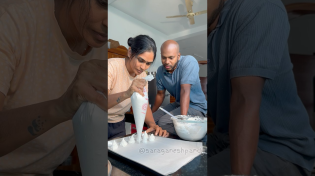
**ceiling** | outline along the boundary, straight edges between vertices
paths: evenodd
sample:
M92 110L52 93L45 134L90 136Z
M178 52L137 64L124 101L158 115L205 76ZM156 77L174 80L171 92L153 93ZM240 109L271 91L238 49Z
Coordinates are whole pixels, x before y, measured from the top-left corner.
M116 0L108 0L109 5L142 22L150 26L163 33L170 39L176 40L180 46L182 55L192 55L198 60L206 60L207 56L206 46L207 44L206 30L207 14L203 14L195 17L195 24L190 26L189 21L186 17L176 18L166 18L166 16L182 15L186 15L187 12L185 4L185 0ZM199 11L206 10L207 6L207 0L193 0L193 12L197 12ZM292 3L300 2L300 0L281 0L286 5ZM314 0L303 0L303 2L314 2Z
M190 35L197 35L206 30L207 14L202 14L194 17L195 19L195 24L190 26L188 18L184 17L176 18L166 18L166 16L182 15L186 15L187 13L185 4L185 0L131 0L110 0L109 4L119 10L148 25L163 33L167 36L172 39L178 40ZM207 9L207 0L193 0L193 12L203 11Z
M166 18L166 16L185 15L187 14L185 0L131 0L108 0L109 5L142 22L165 34L168 37L166 38L175 40L179 43L181 50L181 55L193 55L198 60L206 60L207 56L206 45L207 44L206 37L207 33L206 32L207 14L202 14L194 17L195 19L195 25L189 25L189 19L185 17L175 18ZM200 11L207 9L207 0L192 0L193 4L192 8L194 13Z

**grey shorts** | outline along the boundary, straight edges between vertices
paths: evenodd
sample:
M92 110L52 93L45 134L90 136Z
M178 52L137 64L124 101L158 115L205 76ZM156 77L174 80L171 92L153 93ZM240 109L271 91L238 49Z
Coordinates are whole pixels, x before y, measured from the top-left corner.
M157 124L160 126L166 125L167 124L172 123L171 116L167 114L163 111L159 109L157 111L153 113L153 116L156 123ZM173 115L175 116L177 115L181 115L180 108L180 104L176 102L169 104L162 108L169 112ZM198 116L207 117L205 116L207 115L202 112L195 109L189 107L188 112L187 114L193 116Z
M163 111L159 109L155 112L153 114L154 119L157 125L158 124L162 128L167 126L167 131L172 134L176 134L175 130L173 125L167 125L173 123L171 119L171 116L167 114ZM177 115L181 115L180 108L180 104L176 102L174 102L163 107L163 109L164 109L169 112L173 115L175 116ZM194 116L198 116L207 117L207 115L202 112L197 110L193 108L189 108L187 114L188 115ZM207 135L205 135L201 140L202 142L206 142L207 138Z

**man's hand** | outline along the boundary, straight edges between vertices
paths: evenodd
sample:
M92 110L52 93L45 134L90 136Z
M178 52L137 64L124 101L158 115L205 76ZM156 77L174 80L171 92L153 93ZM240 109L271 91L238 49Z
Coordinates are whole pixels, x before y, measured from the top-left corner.
M232 174L236 174L249 175L252 167L257 150L259 135L260 124L259 113L262 91L264 84L264 78L258 77L239 77L231 79L231 84L232 92L230 104L230 114L229 131L231 154L231 164Z
M162 128L157 125L156 124L154 120L152 112L150 106L149 108L148 106L146 115L145 119L145 123L149 126L149 129L145 131L148 133L151 132L155 130L155 135L163 136L164 137L168 137L169 135L169 134L166 130L162 130Z

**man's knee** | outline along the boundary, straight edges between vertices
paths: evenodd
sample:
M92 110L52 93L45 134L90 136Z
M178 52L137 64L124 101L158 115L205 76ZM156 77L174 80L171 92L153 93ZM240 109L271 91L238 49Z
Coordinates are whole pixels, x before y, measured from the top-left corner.
M158 124L159 126L169 124L167 123L172 123L172 120L170 115L167 114L163 116L159 119Z
M202 112L193 108L189 108L187 114L193 116L194 116L207 117L205 116L207 115Z
M159 109L153 113L153 117L156 122L159 121L160 118L164 115L165 115L165 113Z

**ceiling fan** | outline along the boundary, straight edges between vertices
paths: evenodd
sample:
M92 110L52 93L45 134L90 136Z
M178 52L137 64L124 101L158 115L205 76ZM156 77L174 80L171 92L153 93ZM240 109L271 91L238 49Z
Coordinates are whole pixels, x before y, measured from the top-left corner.
M191 25L195 24L194 17L194 16L199 15L206 13L207 13L207 10L200 11L195 13L193 13L192 6L193 6L193 2L190 0L185 0L185 2L187 10L187 14L185 15L168 16L165 18L172 18L183 17L187 17L189 20Z

